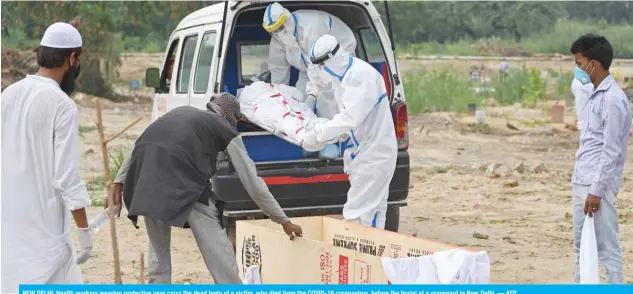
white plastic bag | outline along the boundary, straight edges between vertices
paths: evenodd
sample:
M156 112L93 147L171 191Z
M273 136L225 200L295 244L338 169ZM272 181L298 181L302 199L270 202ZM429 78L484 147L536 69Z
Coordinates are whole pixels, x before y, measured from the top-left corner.
M261 280L260 271L259 273L260 267L257 265L253 265L246 269L245 273L245 277L243 281L243 284L261 284Z
M306 124L316 117L311 108L309 108L303 103L304 97L296 88L284 85L276 85L265 83L260 81L252 84L243 89L238 97L240 104L241 112L252 122L280 137L290 139L290 143L301 144L305 130Z
M392 284L488 284L490 280L490 260L488 254L484 251L476 252L472 252L460 249L453 249L438 252L432 255L428 255L416 257L400 258L382 258L383 268L385 275Z
M600 284L600 278L599 273L597 243L595 232L594 219L586 215L581 236L579 264L580 274L580 284Z

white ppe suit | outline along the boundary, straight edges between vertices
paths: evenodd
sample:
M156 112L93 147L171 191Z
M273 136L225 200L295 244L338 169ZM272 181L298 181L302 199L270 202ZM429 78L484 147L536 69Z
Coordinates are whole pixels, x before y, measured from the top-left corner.
M305 134L303 145L308 151L321 148L324 144L337 140L342 136L347 135L346 148L344 152L344 166L351 185L343 211L344 218L368 226L384 229L386 217L387 201L389 193L389 186L395 170L397 157L397 144L393 120L383 78L377 70L364 61L350 55L341 48L321 65L317 65L320 69L316 74L321 85L331 84L340 112L327 122L315 126L314 130ZM330 35L325 35L316 41L310 58L323 56L331 52L337 45L336 39Z
M351 29L340 19L326 12L315 10L297 10L292 13L277 2L269 5L265 11L263 19L263 26L272 36L269 48L268 66L271 73L271 83L289 85L291 65L300 71L295 87L303 94L308 93L320 98L316 102L317 115L331 119L337 111L332 92L323 92L319 93L306 91L310 84L307 72L310 65L309 58L309 52L316 39L326 34L330 34L336 37L342 48L351 54L355 54L356 44L356 39Z

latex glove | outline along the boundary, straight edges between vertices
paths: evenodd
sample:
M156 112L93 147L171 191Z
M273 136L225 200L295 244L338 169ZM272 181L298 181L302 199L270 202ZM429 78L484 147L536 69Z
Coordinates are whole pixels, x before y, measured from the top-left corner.
M78 228L77 230L78 234L78 238L81 250L77 256L77 261L76 259L77 264L82 264L87 261L91 254L93 246L90 230L89 228Z
M315 130L318 125L325 123L329 121L328 119L324 118L315 117L315 118L310 119L306 125L305 124L305 128L308 132L309 131Z
M316 137L317 137L316 132L313 130L306 132L304 135L302 146L305 150L312 152L316 152L322 150L325 146L325 144L318 141Z
M327 144L324 148L324 149L320 151L319 156L319 157L323 159L327 159L331 160L339 158L340 152L338 144Z
M309 94L306 99L304 103L306 107L312 110L314 110L316 103L317 98L315 95L311 94Z

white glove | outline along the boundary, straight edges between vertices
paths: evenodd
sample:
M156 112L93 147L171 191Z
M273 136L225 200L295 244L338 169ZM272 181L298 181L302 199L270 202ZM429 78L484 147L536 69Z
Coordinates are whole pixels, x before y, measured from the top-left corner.
M91 254L93 246L90 229L88 228L78 228L77 230L78 234L78 238L81 250L77 256L77 261L76 259L77 264L81 264L87 261Z
M307 131L311 131L316 129L316 126L329 121L328 119L324 118L315 117L315 118L310 119L306 125L305 124L305 128Z
M313 110L315 106L317 98L315 95L311 94L309 94L306 99L304 103L306 107L310 109L311 110Z
M322 150L325 146L325 144L321 142L317 141L317 136L315 131L311 129L311 131L306 132L303 139L302 147L306 150L310 152L316 152Z

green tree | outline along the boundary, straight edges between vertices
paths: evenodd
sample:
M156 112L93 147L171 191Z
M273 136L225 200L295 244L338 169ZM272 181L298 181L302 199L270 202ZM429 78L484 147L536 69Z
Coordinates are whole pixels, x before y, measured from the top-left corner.
M23 49L36 49L42 34L49 25L58 21L68 21L77 16L81 16L82 20L79 29L83 36L82 71L78 83L78 90L97 96L112 98L116 97L110 87L116 76L116 72L119 65L119 54L124 51L163 50L167 39L182 18L193 11L214 3L210 1L192 2L135 1L107 2L82 2L68 1L46 2L1 2L2 14L2 44Z

